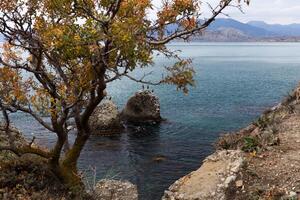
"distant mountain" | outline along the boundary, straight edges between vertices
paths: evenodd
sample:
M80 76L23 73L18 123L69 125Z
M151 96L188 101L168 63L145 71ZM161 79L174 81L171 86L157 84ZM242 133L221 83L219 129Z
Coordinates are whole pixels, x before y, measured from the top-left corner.
M208 28L208 30L213 31L217 31L221 29L223 30L226 29L236 29L234 30L240 31L245 34L252 37L264 37L273 36L277 35L273 32L260 27L253 26L249 24L247 24L231 19L226 19L220 18L222 19L216 19Z
M287 25L275 24L268 24L262 21L251 21L246 24L256 27L261 28L268 31L275 33L278 35L283 36L300 36L300 24L291 24Z
M217 30L208 30L202 33L201 35L193 37L192 41L196 41L215 42L225 42L223 41L230 42L240 42L252 40L250 39L252 38L241 31L231 28L220 28Z
M228 18L219 18L214 21L200 36L193 37L192 41L205 41L228 42L232 42L255 41L265 41L274 42L278 41L282 42L287 41L285 42L292 41L290 42L300 41L300 24L282 25L277 24L271 25L264 22L258 21L254 22L254 21L248 23L244 23Z

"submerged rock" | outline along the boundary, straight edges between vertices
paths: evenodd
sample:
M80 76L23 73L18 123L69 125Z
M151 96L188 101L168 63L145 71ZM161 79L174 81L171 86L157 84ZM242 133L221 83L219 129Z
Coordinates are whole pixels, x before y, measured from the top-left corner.
M156 155L158 156L154 156L152 159L152 161L157 162L161 162L166 160L167 159L166 156L162 155Z
M146 91L139 91L134 94L128 101L126 105L121 114L122 120L129 122L136 123L150 123L148 122L156 123L161 121L162 119L160 113L160 106L159 99L158 97L154 95L154 93L148 90L144 90Z
M137 186L133 184L128 181L121 181L104 179L99 181L96 185L94 192L94 198L97 200L138 200L138 195Z
M90 128L93 134L105 135L110 134L119 133L123 128L122 123L121 125L120 118L118 108L111 100L106 100L100 104L95 110L90 118L89 123Z

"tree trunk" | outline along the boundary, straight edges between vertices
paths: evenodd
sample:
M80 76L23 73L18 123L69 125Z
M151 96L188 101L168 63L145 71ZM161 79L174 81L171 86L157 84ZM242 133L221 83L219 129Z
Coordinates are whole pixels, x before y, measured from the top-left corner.
M77 163L78 160L81 152L88 138L88 135L78 135L75 141L73 146L66 154L63 160L62 159L57 167L57 172L56 172L62 180L65 185L73 191L82 191L83 188L84 190L84 185L82 181L82 177L78 174Z

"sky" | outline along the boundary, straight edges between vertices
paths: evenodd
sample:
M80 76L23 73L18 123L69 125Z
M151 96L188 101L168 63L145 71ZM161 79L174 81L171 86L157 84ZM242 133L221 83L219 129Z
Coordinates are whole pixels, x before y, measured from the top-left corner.
M244 14L235 8L229 8L225 10L225 13L230 15L231 18L244 22L253 21L264 21L268 23L275 24L283 24L300 23L300 0L250 0L250 6L244 5L243 8ZM208 8L204 2L208 2L212 5L217 5L220 0L202 0L204 7L203 12L207 14ZM153 0L155 5L159 5L160 0ZM223 15L222 17L227 17Z

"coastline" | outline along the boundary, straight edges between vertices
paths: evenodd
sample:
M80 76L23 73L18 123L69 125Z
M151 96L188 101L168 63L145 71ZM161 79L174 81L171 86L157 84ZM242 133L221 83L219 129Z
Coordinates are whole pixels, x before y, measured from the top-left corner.
M222 135L215 144L216 149L214 153L206 158L199 169L179 179L166 190L161 200L187 200L196 199L203 200L207 199L216 200L230 200L234 199L238 200L257 199L300 199L300 168L298 155L300 155L300 128L300 104L299 100L300 92L299 84L285 100L270 109L265 110L259 118L248 126L234 133Z
M197 170L181 178L171 185L162 198L164 200L189 200L194 199L229 200L234 199L243 200L250 199L249 196L257 196L259 200L271 196L271 197L280 195L285 198L296 198L300 191L300 185L296 183L300 178L300 166L296 163L300 161L297 157L300 153L300 148L296 145L300 143L300 106L299 98L300 96L300 89L298 86L289 97L286 98L279 104L265 111L258 120L252 123L248 126L235 133L227 134L219 138L216 144L216 152L209 156L203 161L203 165ZM20 164L24 167L24 163L28 164L32 159L28 158ZM67 196L64 189L60 193L61 196ZM48 191L47 183L44 183L46 188L45 190ZM24 142L21 136L19 141ZM16 130L17 135L21 134ZM292 171L295 173L286 174ZM289 179L288 184L285 178ZM39 191L34 191L40 195ZM6 189L2 192L8 192ZM31 195L26 193L27 197ZM15 159L14 155L11 159ZM43 165L42 161L39 165ZM271 166L272 171L269 171Z

